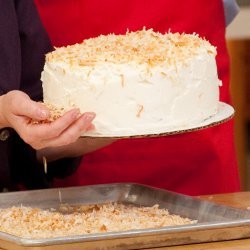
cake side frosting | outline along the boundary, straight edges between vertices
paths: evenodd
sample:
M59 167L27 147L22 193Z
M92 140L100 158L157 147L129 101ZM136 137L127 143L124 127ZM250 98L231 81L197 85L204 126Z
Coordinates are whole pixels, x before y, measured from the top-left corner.
M196 35L166 33L162 34L149 30L143 30L122 35L108 35L86 40L81 44L59 48L48 54L42 75L44 98L44 102L67 110L73 107L79 107L81 112L92 111L97 114L94 124L97 129L88 132L88 135L101 136L123 136L147 134L164 132L167 128L184 127L201 121L217 113L219 98L219 87L221 83L218 78L215 58L216 49L205 40L200 38Z

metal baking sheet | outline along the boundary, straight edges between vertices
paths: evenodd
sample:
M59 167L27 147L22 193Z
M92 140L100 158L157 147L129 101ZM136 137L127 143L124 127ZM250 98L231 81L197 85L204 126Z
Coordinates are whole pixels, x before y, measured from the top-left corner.
M0 194L0 207L3 208L20 205L43 208L60 208L60 202L72 205L95 204L99 204L109 202L118 202L143 206L152 206L159 203L160 208L166 208L170 211L168 212L199 221L198 223L189 225L165 227L154 229L134 230L110 233L104 233L41 239L29 239L17 237L6 233L0 232L0 247L4 249L19 250L29 249L32 250L51 250L106 249L140 249L197 243L237 239L246 238L250 238L250 211L217 204L209 201L204 201L200 199L142 185L130 183L119 183L117 184L110 184L89 186L68 188L4 193Z

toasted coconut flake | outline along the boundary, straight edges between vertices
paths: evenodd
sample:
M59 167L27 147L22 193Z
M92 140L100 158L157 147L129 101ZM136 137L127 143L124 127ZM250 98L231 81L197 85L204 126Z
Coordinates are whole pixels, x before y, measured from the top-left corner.
M140 117L143 110L144 110L144 106L143 105L139 105L139 109L136 115L136 117L140 118L138 117Z
M195 224L197 221L170 214L167 209L162 209L157 205L150 207L138 207L131 205L127 205L116 203L105 203L107 204L91 205L86 207L86 205L80 206L65 206L63 210L58 211L54 209L49 209L43 210L39 208L34 208L22 206L18 207L13 206L8 208L0 209L0 231L21 237L34 239L41 238L48 238L68 236L97 233L121 231L140 229L156 228L168 226L173 226L189 224Z
M62 195L60 189L58 192L59 198L59 202L62 203Z
M41 103L44 105L50 110L50 115L48 119L44 120L39 120L41 121L36 120L32 120L32 118L29 122L29 123L34 124L43 124L50 123L58 119L59 118L66 112L64 108L58 108L50 104Z
M124 75L122 74L120 75L121 79L121 85L123 88L125 84L124 79Z
M144 29L136 32L128 32L122 35L108 34L110 35L101 35L95 38L91 38L83 41L81 44L77 44L65 47L58 48L54 51L47 54L46 57L47 62L64 62L72 66L83 67L93 66L100 63L111 63L118 64L134 62L141 64L147 64L150 68L160 64L171 65L175 63L175 61L184 62L189 58L197 55L197 50L206 53L216 54L216 48L207 41L196 34L164 33L155 32L151 29ZM172 58L175 60L168 60Z
M47 160L45 156L42 157L43 161L44 169L44 173L47 174Z

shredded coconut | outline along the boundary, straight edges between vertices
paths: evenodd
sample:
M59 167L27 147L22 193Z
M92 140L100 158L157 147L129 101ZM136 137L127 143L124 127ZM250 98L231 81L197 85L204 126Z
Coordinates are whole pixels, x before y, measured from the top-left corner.
M77 44L65 47L57 48L52 52L48 53L46 56L46 62L64 62L72 66L84 67L87 66L93 66L100 63L124 63L135 62L139 64L146 64L150 67L163 64L170 65L175 64L175 62L183 62L187 59L196 55L198 51L202 51L216 55L216 48L207 41L196 34L167 33L163 34L149 29L145 29L134 32L128 32L123 35L117 35L113 34L105 35L101 35L97 37L84 40L81 44Z
M61 107L61 108L56 107L53 105L46 103L38 102L41 103L46 106L49 109L50 113L50 117L49 115L48 119L44 120L40 120L40 121L32 119L29 122L29 123L34 124L43 124L50 123L56 120L62 116L63 116L63 115L66 111L65 109ZM45 167L45 162L43 159L43 161Z
M70 206L65 204L57 211L54 209L41 210L43 209L22 206L18 207L14 206L10 208L0 209L0 231L1 231L24 238L48 238L66 236L110 232L132 230L137 229L158 228L168 226L172 226L197 223L198 222L187 218L183 218L177 215L170 215L167 209L160 209L158 205L155 205L151 207L138 207L131 205L127 205L116 203L106 203L108 204L81 206Z

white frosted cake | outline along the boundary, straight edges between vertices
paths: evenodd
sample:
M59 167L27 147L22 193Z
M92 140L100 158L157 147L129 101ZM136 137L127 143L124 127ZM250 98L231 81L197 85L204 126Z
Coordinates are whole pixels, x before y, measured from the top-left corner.
M180 129L200 122L216 114L218 110L219 100L219 87L222 83L218 78L215 58L217 49L207 41L194 34L167 33L163 34L144 29L136 32L128 32L124 35L116 35L112 34L85 40L80 44L58 48L46 55L46 61L42 75L44 98L44 103L68 110L74 107L80 108L81 112L91 111L97 113L94 121L95 129L86 133L91 136L127 136L163 133L170 129Z

